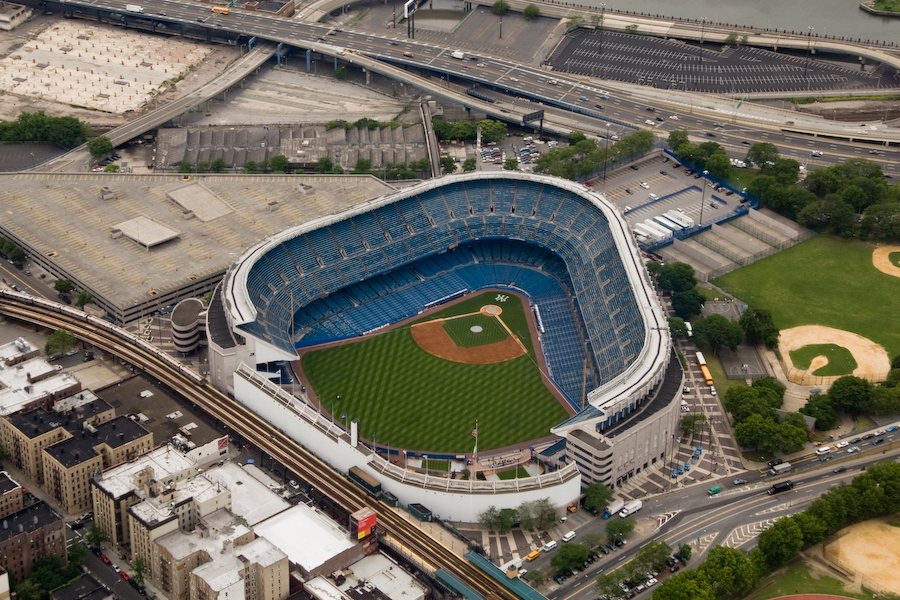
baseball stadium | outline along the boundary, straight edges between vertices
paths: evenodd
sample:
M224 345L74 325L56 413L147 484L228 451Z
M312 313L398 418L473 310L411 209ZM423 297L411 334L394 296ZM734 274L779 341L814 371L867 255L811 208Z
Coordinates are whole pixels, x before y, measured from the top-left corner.
M257 243L235 262L218 289L208 315L211 375L235 372L239 363L253 366L282 361L294 363L304 385L295 395L336 419L352 420L373 448L390 423L405 423L414 411L435 423L453 423L458 436L435 441L397 432L390 434L418 453L466 453L476 426L502 432L524 413L535 416L520 433L481 440L480 451L550 439L564 449L560 466L577 464L582 484L599 481L612 485L664 459L667 438L675 428L682 371L672 351L667 322L625 221L603 196L569 181L528 174L495 172L449 176L384 195L342 213L298 225ZM219 380L217 384L239 396L234 381ZM389 402L408 394L417 407ZM378 405L380 410L363 410L363 405ZM502 410L483 410L490 403Z

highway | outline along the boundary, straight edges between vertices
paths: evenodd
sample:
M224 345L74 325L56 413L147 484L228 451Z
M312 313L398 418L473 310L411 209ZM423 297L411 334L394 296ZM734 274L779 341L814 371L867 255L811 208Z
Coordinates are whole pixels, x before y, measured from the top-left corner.
M199 378L170 358L146 344L140 344L134 336L102 320L90 318L76 309L21 294L0 291L0 313L16 319L52 329L65 328L79 338L140 368L149 376L182 395L185 400L205 411L227 428L253 443L351 513L363 507L369 507L378 514L378 527L398 551L412 555L422 562L426 570L444 568L487 600L513 600L517 597L442 544L408 521L396 511L373 499L342 475L244 406L208 385L198 384Z
M550 593L549 597L570 600L591 600L598 595L593 582L599 574L611 572L629 562L644 543L654 540L663 540L675 550L681 544L692 544L693 552L688 568L699 564L705 551L717 545L721 545L748 550L755 546L758 534L779 518L795 514L805 509L810 503L836 485L848 483L866 467L882 460L895 460L899 450L892 448L883 453L875 451L857 458L850 455L842 462L830 461L809 472L795 473L788 477L773 478L752 473L743 476L752 480L746 485L735 486L730 482L710 481L709 485L721 484L723 491L715 496L708 496L706 485L675 490L646 499L638 519L649 519L654 523L649 534L633 537L622 550L604 556L583 573L573 577ZM795 484L792 491L770 496L766 492L773 482L790 480ZM579 537L594 531L603 533L603 519L596 519L592 525L579 531ZM653 588L636 596L639 600L652 594ZM847 470L838 474L833 471L839 464ZM542 563L537 561L529 568L542 568ZM670 573L664 572L657 577L662 581ZM890 446L899 446L893 437Z
M122 1L91 0L64 4L70 10L79 7L81 17L95 16L87 8L117 11L128 19L146 20L146 25L158 20L183 26L233 32L307 49L361 66L509 122L520 123L523 115L541 109L546 110L545 130L564 135L575 128L600 137L622 134L630 128L651 128L662 137L673 129L686 128L697 141L717 141L740 157L745 153L742 142L770 141L778 146L784 156L797 158L801 163L826 164L863 156L880 164L888 171L896 169L900 131L877 124L849 124L802 116L724 98L699 95L679 90L662 90L560 74L487 56L476 56L461 60L451 57L451 49L399 38L399 29L388 35L376 35L344 29L339 31L322 25L232 9L229 15L210 13L206 7L167 0L144 2L145 15L124 13ZM493 104L466 95L466 90L476 85L496 99ZM656 116L644 112L647 106L656 108ZM814 150L824 153L813 162L811 154ZM658 114L667 120L660 122L654 119ZM868 154L870 149L883 154Z

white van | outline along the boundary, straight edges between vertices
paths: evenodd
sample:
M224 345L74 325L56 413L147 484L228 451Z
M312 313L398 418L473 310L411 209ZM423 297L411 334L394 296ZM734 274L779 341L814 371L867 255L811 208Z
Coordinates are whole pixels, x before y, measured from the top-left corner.
M550 541L543 546L542 551L545 553L550 551L556 548L557 546L557 542L555 541Z
M827 446L824 446L820 447L815 451L816 455L820 455L819 456L827 454L831 452L831 447Z
M570 531L563 536L562 539L563 542L568 542L575 538L576 534L576 532L572 531Z

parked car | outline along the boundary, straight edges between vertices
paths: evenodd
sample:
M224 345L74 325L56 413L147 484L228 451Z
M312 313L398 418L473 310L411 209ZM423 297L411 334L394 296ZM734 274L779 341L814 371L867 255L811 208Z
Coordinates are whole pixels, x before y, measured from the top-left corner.
M104 554L99 554L99 559L105 564L110 565L111 563L110 559Z
M748 480L742 478L738 478L733 481L733 484L737 486L738 485L743 485L748 483Z

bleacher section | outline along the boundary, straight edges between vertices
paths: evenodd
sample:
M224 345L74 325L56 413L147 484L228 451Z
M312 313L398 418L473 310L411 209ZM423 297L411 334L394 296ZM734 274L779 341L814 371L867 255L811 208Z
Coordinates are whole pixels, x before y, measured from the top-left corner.
M288 351L296 346L355 336L417 314L430 302L463 289L474 290L489 287L510 287L523 291L540 308L545 328L542 345L553 379L571 396L577 398L623 371L637 357L644 339L644 324L604 214L585 197L540 181L493 179L455 182L400 199L395 202L297 236L272 247L254 263L247 278L248 293L258 312L256 321L240 327Z

